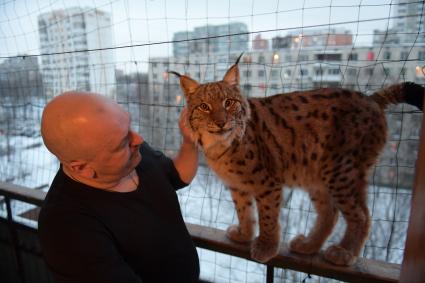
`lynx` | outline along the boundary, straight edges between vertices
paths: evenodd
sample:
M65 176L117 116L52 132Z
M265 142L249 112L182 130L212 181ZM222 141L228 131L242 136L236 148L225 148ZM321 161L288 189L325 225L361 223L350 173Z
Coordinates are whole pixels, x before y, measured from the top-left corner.
M178 76L187 102L188 116L187 124L195 141L203 151L208 165L219 177L229 189L236 208L239 224L228 227L226 234L231 240L242 243L251 243L250 253L253 259L260 262L266 262L278 253L281 234L279 219L283 187L302 187L309 195L317 213L317 220L308 235L297 235L289 244L290 251L302 254L316 254L332 231L341 212L347 225L342 239L338 244L330 246L324 253L324 258L331 263L344 266L354 264L368 236L370 225L370 219L367 203L367 171L375 162L386 141L387 127L384 111L387 105L405 102L416 106L422 111L425 90L422 86L409 82L392 85L368 96L356 91L339 88L324 88L307 91L299 91L258 98L246 98L242 95L239 84L240 79L238 65L241 55L236 62L226 73L222 81L200 84L187 76L172 72ZM255 239L256 221L254 200L258 211L259 234Z

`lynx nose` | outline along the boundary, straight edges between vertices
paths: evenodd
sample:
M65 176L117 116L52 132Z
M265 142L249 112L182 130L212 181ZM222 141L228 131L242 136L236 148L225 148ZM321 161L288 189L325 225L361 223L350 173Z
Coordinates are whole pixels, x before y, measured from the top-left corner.
M223 128L225 124L225 121L223 120L218 120L220 121L215 121L215 123L218 127Z

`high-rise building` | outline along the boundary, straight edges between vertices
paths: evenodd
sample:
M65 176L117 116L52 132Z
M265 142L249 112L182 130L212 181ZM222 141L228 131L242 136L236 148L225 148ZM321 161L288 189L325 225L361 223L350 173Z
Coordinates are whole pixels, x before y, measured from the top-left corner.
M423 1L409 0L398 0L395 6L394 14L395 18L393 23L393 27L395 31L399 33L400 41L402 43L425 42L425 38L422 33L425 32L425 21L422 17L420 12L423 10L425 4Z
M252 43L252 49L255 50L268 50L269 48L269 42L267 39L263 39L261 36L261 34L257 34L253 40Z
M425 31L425 21L420 13L424 7L425 3L423 1L409 0L397 0L392 7L393 7L393 15L394 17L391 28L385 31L378 30L374 30L374 34L373 41L374 45L383 44L399 44L416 42L417 43L425 43L425 37L422 35Z
M11 99L17 103L18 102L28 101L33 97L42 97L42 80L37 59L35 56L30 56L23 55L9 58L0 63L0 98L7 98Z
M221 25L208 25L197 27L192 31L184 31L178 32L173 35L173 53L175 58L183 57L192 54L219 54L241 52L247 50L248 48L249 37L247 25L239 22L232 23Z
M96 92L115 98L115 82L114 53L113 49L101 50L113 46L111 19L109 14L97 9L74 7L66 9L57 10L39 15L38 20L41 53L43 54L41 63L46 95L51 97L67 90L78 90Z

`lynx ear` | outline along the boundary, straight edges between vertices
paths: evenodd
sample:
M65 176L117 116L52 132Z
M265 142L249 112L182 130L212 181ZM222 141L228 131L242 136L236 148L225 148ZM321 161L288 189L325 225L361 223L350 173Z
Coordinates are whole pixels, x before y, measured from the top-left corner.
M185 95L189 94L194 92L197 87L199 86L198 82L194 80L189 77L184 75L180 75L179 73L172 71L168 71L168 73L171 73L178 76L180 79L180 85Z
M239 85L240 77L238 65L239 61L241 58L243 54L242 52L239 57L237 59L235 63L226 73L223 79L223 81L224 81L233 86L237 86Z

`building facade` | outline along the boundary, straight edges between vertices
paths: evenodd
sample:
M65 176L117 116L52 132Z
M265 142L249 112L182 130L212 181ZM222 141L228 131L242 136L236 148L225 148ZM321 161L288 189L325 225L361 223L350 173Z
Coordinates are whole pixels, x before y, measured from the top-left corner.
M233 23L218 25L208 25L197 27L192 31L184 31L175 33L173 37L173 53L175 58L187 57L193 54L214 54L238 52L242 52L248 50L249 38L248 29L245 23L235 22Z
M407 0L397 0L392 7L393 20L390 28L384 31L380 30L374 30L373 41L374 45L399 44L425 43L425 37L423 34L425 31L425 20L421 17L421 13L425 5L423 1Z
M281 36L274 37L272 40L272 50L287 48L297 49L298 48L318 47L325 48L325 47L344 46L351 45L353 41L351 31L343 28L331 28L327 29L298 30L289 32L286 36L281 37Z
M114 53L113 49L105 50L98 50L113 46L113 40L110 15L97 9L76 7L61 10L57 10L39 15L38 22L41 54L42 52L41 62L46 96L52 97L66 90L78 90L96 92L115 98L115 80ZM97 50L92 52L86 50Z

